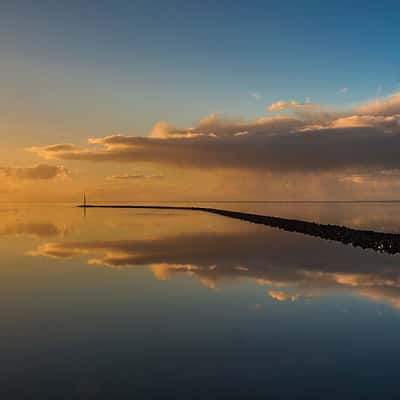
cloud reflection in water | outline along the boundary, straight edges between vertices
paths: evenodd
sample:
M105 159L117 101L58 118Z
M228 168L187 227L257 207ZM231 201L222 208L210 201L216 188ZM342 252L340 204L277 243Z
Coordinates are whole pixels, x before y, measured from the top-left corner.
M216 288L220 282L248 280L274 288L265 293L279 301L294 301L316 297L335 292L345 291L374 300L386 302L400 309L400 293L399 256L376 253L370 250L364 250L297 234L265 228L261 230L239 230L235 232L206 232L166 235L151 239L70 241L45 243L31 253L36 256L44 256L62 259L83 256L87 257L90 264L102 265L114 268L125 268L145 265L149 266L157 279L166 280L178 274L189 274L211 288Z

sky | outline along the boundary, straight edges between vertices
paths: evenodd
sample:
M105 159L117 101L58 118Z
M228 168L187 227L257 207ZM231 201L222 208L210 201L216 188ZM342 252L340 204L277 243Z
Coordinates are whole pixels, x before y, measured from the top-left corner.
M102 200L357 200L400 199L398 150L400 145L400 55L397 43L400 32L398 21L399 3L394 1L367 2L275 1L72 1L66 2L3 0L0 5L0 138L0 201L32 200L79 201L86 190L89 199Z

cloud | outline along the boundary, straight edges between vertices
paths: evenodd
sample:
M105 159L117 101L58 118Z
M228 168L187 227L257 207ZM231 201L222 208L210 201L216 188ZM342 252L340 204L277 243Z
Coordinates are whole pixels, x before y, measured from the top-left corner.
M44 180L53 179L57 177L64 176L68 175L68 170L63 166L57 166L45 164L41 164L31 167L0 167L0 172L3 176L13 178L25 180ZM61 149L65 149L62 145Z
M278 301L284 301L288 300L295 301L297 300L299 296L297 295L290 295L285 293L281 291L277 291L271 290L269 292L268 290L268 295L272 298Z
M400 132L400 115L392 115L388 116L376 115L353 115L349 116L343 117L333 120L328 127L335 128L342 128L365 127L374 127L383 131L389 133L393 132L398 133Z
M97 143L103 146L99 148L84 148L74 151L49 152L46 147L32 149L34 152L45 158L55 158L61 160L77 160L99 162L109 161L113 162L130 163L145 162L175 167L212 169L217 168L260 170L275 172L314 172L369 168L382 169L400 169L400 161L397 150L400 146L400 136L395 132L386 132L381 128L367 126L343 127L337 128L316 128L288 134L274 135L273 131L268 134L245 134L221 138L201 137L197 138L157 139L117 135L98 139ZM296 121L288 121L288 125L295 125Z
M372 115L391 116L395 116L400 114L400 93L395 93L385 98L380 98L372 100L366 103L359 106L355 111L363 114Z
M260 93L251 91L247 94L255 100L258 101L262 99L263 97Z
M174 167L210 170L217 168L249 170L279 173L350 172L392 170L400 169L400 160L397 149L400 148L400 94L395 94L387 98L366 103L346 112L324 110L312 104L292 102L279 102L272 105L273 109L295 108L299 110L292 116L283 115L247 120L212 114L198 121L192 128L177 128L165 122L158 122L147 137L116 135L89 139L89 146L81 147L69 144L59 144L28 149L46 159L90 161L94 162L147 163Z
M244 134L248 134L252 135L259 134L279 134L295 128L303 126L304 122L299 118L288 116L279 116L260 118L254 120L248 121L233 117L223 116L217 113L213 113L199 120L197 124L193 127L182 129L177 128L167 122L161 121L156 123L150 132L149 137L157 139L180 138L191 138L208 137L215 138L240 136ZM114 140L108 144L128 144L125 140L126 136L122 135L113 135ZM103 144L103 138L98 139L89 139L89 143L96 144Z
M146 175L138 174L132 175L126 174L123 174L119 175L115 175L108 177L108 179L113 180L137 180L156 179L162 179L165 177L162 175Z
M195 271L200 269L196 266L194 266L189 264L185 265L181 264L174 265L174 264L159 263L157 264L152 264L150 267L155 277L159 280L166 280L170 279L173 273L183 272L184 273L191 273Z
M294 109L304 107L309 107L313 104L308 102L302 103L293 100L291 101L278 101L274 103L273 103L268 107L268 111L271 112L285 110L290 109Z
M347 94L349 92L349 88L347 87L342 87L344 88L340 88L337 92L339 94Z
M289 294L282 291L271 290L266 293L270 296L270 297L276 300L281 302L288 301L294 302L300 299L309 299L313 297L312 295L289 293Z

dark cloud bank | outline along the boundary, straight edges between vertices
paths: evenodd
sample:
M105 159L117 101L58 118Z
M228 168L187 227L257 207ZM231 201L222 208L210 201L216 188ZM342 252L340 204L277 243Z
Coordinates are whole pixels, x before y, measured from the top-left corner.
M41 164L31 167L0 167L0 175L2 175L9 178L13 178L25 180L46 180L55 178L60 176L64 176L68 174L68 170L62 166L57 166L45 164Z
M355 170L395 170L400 168L400 95L396 94L386 99L367 103L349 112L338 112L326 111L316 105L298 106L294 115L290 116L279 115L250 121L221 118L217 115L212 115L201 120L192 128L178 129L166 123L161 122L156 125L147 137L115 135L89 140L90 146L82 147L70 144L59 144L29 149L46 159L79 160L97 162L147 162L177 167L211 169L215 168L244 169L281 173L296 172L304 173Z

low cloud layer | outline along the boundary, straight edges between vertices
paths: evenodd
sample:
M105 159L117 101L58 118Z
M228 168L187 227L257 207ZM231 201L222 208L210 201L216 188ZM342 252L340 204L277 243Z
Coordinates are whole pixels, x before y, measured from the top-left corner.
M0 175L10 178L14 178L24 180L44 180L53 179L57 177L64 176L68 174L68 170L62 166L57 166L45 164L41 164L31 167L0 167Z
M387 98L371 101L346 112L335 112L295 102L279 102L269 106L272 111L293 107L295 114L272 116L249 121L231 118L223 118L215 114L202 119L195 126L185 129L176 128L165 122L158 122L147 137L116 135L99 138L89 139L89 146L81 147L71 144L58 144L47 146L30 148L33 152L46 159L91 161L98 162L150 163L176 167L205 169L224 168L285 173L296 172L300 173L348 171L367 171L396 170L400 168L400 158L398 152L400 145L400 94L395 94Z
M107 178L110 180L132 180L136 181L138 180L157 179L161 179L164 177L161 175L153 175L135 174L122 174L118 175L113 175Z

